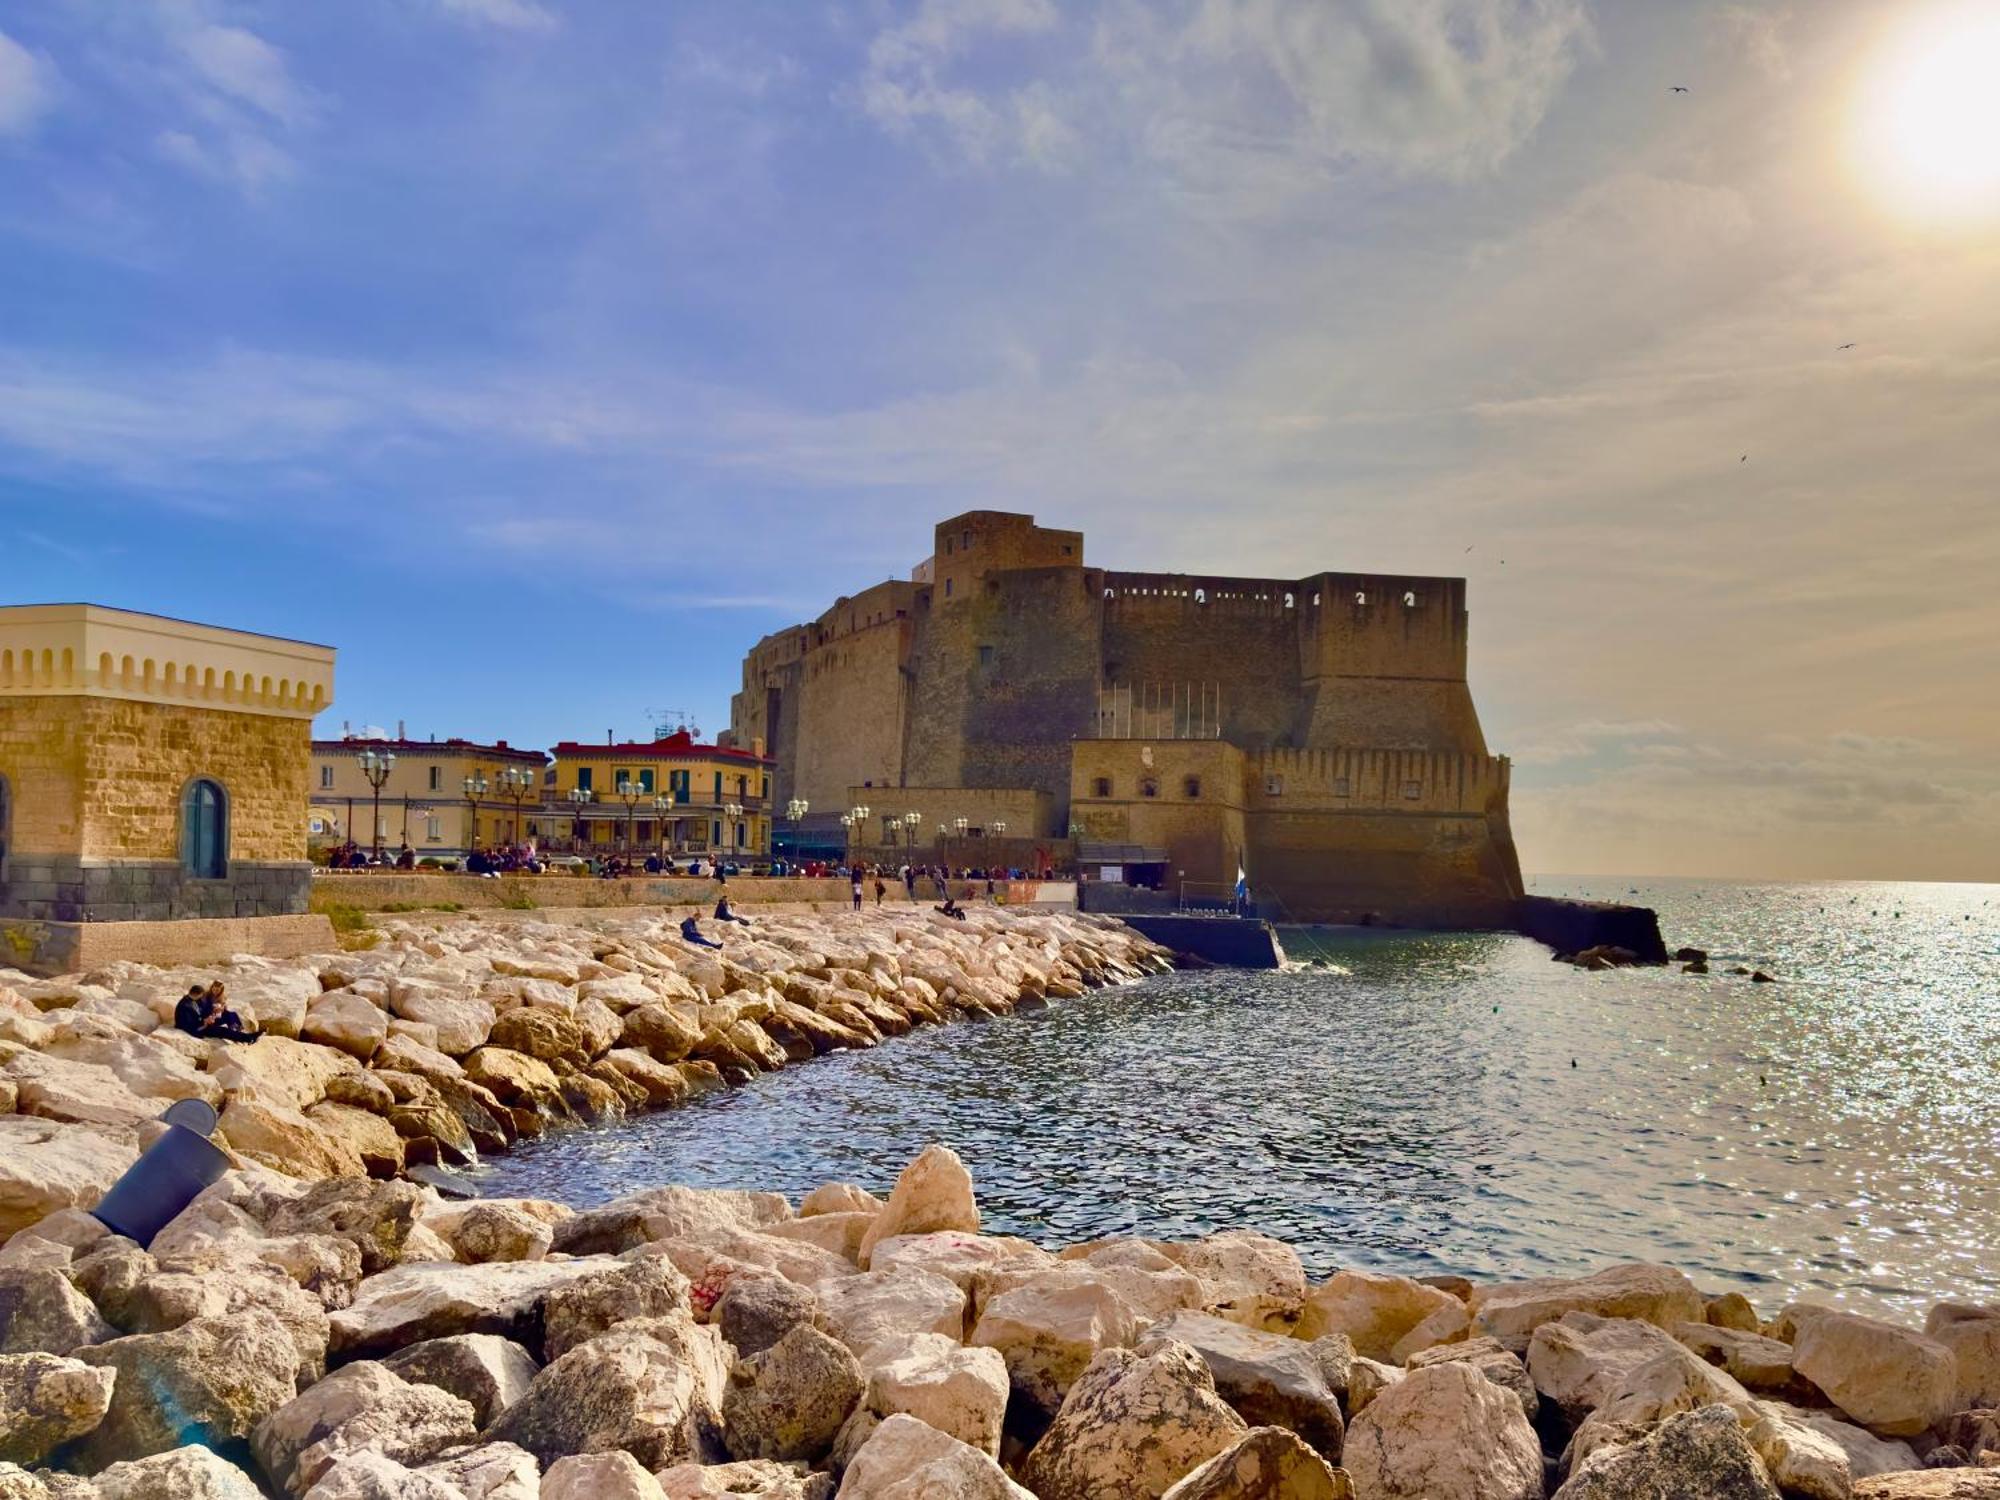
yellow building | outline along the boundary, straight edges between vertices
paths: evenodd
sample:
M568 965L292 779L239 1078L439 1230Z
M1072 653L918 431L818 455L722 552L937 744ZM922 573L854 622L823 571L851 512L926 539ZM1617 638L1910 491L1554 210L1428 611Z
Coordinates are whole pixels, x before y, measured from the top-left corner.
M555 815L560 832L545 842L555 852L691 855L724 852L724 857L761 860L769 856L771 824L770 787L774 764L757 741L748 749L699 743L685 730L653 742L613 744L561 743L552 748L555 761L545 812Z
M306 803L311 719L333 698L332 648L92 605L0 606L0 965L60 970L126 957L163 961L205 961L235 952L298 952L331 939L324 918L305 916L310 872L302 814Z
M378 847L392 855L406 842L418 859L461 860L473 848L545 840L552 823L542 804L549 785L544 752L513 747L502 741L489 745L458 738L422 740L348 736L312 743L312 784L309 830L315 849L351 842L368 851ZM379 790L369 776L371 767L381 782Z

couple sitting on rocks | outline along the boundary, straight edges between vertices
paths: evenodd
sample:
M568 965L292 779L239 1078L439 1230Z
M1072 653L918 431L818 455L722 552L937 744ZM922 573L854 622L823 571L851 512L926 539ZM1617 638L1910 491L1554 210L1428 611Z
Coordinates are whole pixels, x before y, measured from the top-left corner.
M719 949L723 946L720 942L707 938L700 932L697 915L690 913L680 924L681 935L685 941L698 946ZM714 912L714 921L747 926L752 925L749 920L734 913L725 895L718 899Z
M206 987L196 984L177 1002L174 1020L177 1028L197 1038L239 1042L254 1042L261 1034L261 1028L245 1025L238 1014L226 1008L223 983L216 981Z

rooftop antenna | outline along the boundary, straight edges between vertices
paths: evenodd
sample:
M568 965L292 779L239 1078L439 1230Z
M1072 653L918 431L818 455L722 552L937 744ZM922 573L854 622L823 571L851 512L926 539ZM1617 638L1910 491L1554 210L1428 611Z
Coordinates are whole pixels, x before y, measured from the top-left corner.
M689 711L679 708L650 708L645 711L653 729L654 741L664 740L679 732L685 731L694 739L699 740L702 732Z

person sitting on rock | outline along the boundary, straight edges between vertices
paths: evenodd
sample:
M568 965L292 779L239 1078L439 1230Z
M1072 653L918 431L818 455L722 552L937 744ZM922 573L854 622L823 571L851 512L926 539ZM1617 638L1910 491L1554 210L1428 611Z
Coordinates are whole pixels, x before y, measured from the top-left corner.
M699 930L697 915L691 913L680 923L680 933L684 941L693 945L720 950L723 943L705 937Z
M935 909L947 916L961 921L966 919L966 914L964 910L951 895L947 894L944 903Z
M254 1042L261 1034L261 1028L246 1027L238 1014L225 1007L223 986L218 980L205 990L197 984L177 1003L175 1017L176 1028L199 1038L236 1042Z
M735 913L730 906L727 895L725 894L719 897L714 910L714 919L721 922L745 925L752 925L749 920Z

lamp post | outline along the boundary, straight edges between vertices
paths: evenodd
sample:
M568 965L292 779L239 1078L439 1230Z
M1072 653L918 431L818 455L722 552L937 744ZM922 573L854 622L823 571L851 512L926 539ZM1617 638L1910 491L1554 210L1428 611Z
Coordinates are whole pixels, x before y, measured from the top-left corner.
M616 786L616 795L627 806L627 837L624 843L625 852L630 852L635 832L635 812L637 804L649 795L642 783L626 778L620 778Z
M581 787L573 787L565 795L565 800L571 805L573 818L572 842L588 846L587 825L584 820L584 809L595 799L592 789Z
M901 820L904 826L904 841L907 854L913 855L917 830L922 821L922 815L913 809L905 813Z
M358 757L359 765L373 792L374 811L373 816L373 849L378 862L381 850L380 798L382 789L391 774L396 758L393 752L378 752L366 748Z
M512 803L515 809L514 828L514 844L520 845L522 830L522 805L535 787L536 779L535 773L525 768L509 767L500 771L496 778L501 795Z
M733 801L725 804L721 810L724 816L725 843L727 848L733 850L736 846L735 836L738 823L742 816L744 810L741 804Z
M469 806L470 832L468 854L478 847L478 799L489 791L489 783L483 771L463 778L463 790Z

